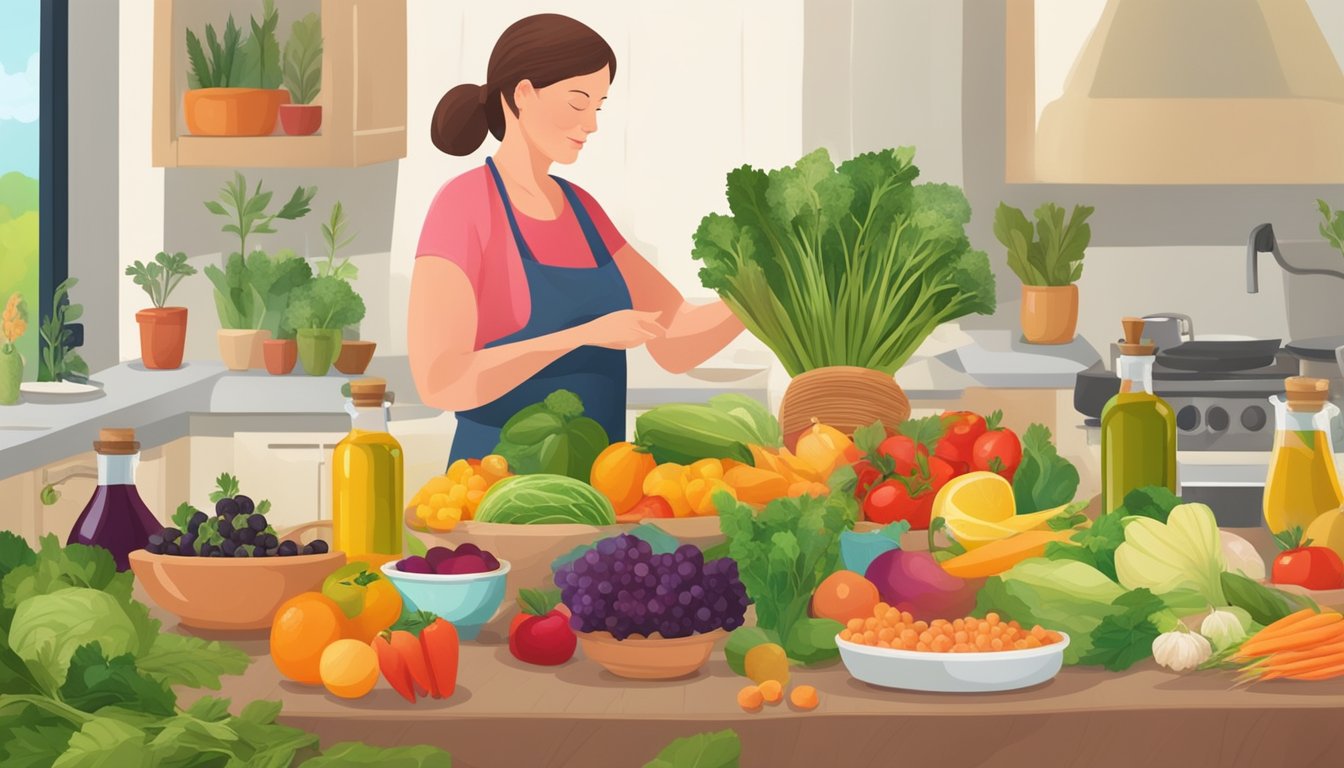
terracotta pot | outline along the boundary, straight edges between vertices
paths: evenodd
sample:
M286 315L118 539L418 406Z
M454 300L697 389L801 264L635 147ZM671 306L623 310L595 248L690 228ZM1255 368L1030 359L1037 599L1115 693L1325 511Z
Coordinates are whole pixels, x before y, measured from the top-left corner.
M630 679L653 680L671 680L694 674L707 662L716 642L727 634L722 629L681 638L664 638L656 633L650 637L634 636L618 641L608 632L582 632L577 635L585 657L597 663L614 675Z
M127 557L137 582L160 608L177 615L182 625L209 630L254 630L270 628L275 611L286 601L300 593L319 590L325 578L346 562L346 556L341 552L285 557L250 558L214 558L161 555L137 549ZM230 590L220 590L220 584L230 584Z
M184 95L184 115L190 134L200 136L264 136L274 133L280 106L289 102L291 94L282 89L229 88L205 88L186 91Z
M179 368L183 358L189 309L181 307L164 307L140 310L134 315L139 326L142 361L146 369L170 370Z
M341 344L339 354L334 363L335 368L343 374L356 375L364 373L371 361L376 347L376 342L363 340L344 340Z
M263 342L270 338L270 331L251 329L221 329L216 333L222 360L228 369L234 371L243 371L251 369L259 369L264 367L264 353Z
M891 431L908 418L911 410L908 398L893 377L876 370L849 366L831 366L808 371L792 379L785 392L780 413L780 420L786 446L793 450L801 433L811 425L814 418L821 423L851 435L856 428L869 425L878 420Z
M316 376L326 375L341 349L340 329L299 329L297 333L299 359L306 373Z
M1022 285L1021 320L1024 339L1029 343L1047 345L1054 344L1068 344L1075 336L1079 307L1077 285L1057 286L1034 286Z
M265 367L271 375L286 375L292 372L297 362L298 350L297 340L291 339L267 339L262 342Z
M282 128L287 135L294 136L305 136L313 134L320 128L322 120L322 105L305 104L284 104L279 107L279 117Z

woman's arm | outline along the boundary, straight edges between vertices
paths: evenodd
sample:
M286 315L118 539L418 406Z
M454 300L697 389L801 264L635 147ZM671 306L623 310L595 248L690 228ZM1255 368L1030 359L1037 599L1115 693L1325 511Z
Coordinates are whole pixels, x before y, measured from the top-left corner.
M571 350L583 345L623 348L635 347L662 334L653 313L616 312L576 327L543 336L479 350L474 349L477 330L477 305L473 287L462 269L447 259L427 257L416 259L409 303L408 336L409 362L418 393L425 404L448 411L468 410L495 400Z
M742 323L721 300L701 305L688 303L676 288L630 245L626 244L613 256L627 283L635 309L657 313L659 323L667 329L665 335L648 343L649 353L661 367L673 373L685 373L720 351L744 330Z

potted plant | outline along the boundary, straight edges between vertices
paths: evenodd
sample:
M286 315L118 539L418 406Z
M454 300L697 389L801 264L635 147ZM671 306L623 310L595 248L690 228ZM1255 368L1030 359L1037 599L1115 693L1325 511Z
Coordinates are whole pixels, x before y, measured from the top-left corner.
M0 405L15 405L20 399L20 391L23 375L24 361L15 342L27 331L27 317L26 306L21 293L15 292L10 296L0 317L0 336L4 340L0 345Z
M80 346L80 335L74 323L83 313L82 305L70 303L69 290L79 282L76 278L69 278L57 286L52 297L53 313L44 318L40 326L41 350L39 358L38 382L54 382L87 378L89 371L88 365L75 350Z
M294 330L287 320L288 309L293 293L312 279L311 268L307 262L288 249L283 249L273 257L268 257L260 251L254 252L247 265L251 282L263 305L262 328L270 337L262 342L265 369L272 375L284 375L292 372L297 360L297 343Z
M1090 226L1085 222L1095 209L1087 206L1075 206L1066 224L1064 208L1047 202L1034 211L1037 221L1035 229L1020 210L1001 203L995 213L994 226L995 236L1007 249L1009 267L1022 282L1021 322L1024 339L1032 344L1067 344L1075 337L1079 303L1076 282L1081 276L1085 252L1090 240Z
M358 278L358 269L348 256L338 264L336 260L338 251L352 243L355 238L354 234L346 234L348 223L341 204L338 200L333 206L327 223L322 224L322 235L327 251L327 259L318 265L318 276L332 276L348 282ZM341 351L333 365L343 374L356 375L364 373L372 359L376 346L375 341L358 339L357 325L342 329Z
M290 95L290 103L279 106L280 122L286 134L294 136L304 136L313 134L320 128L322 119L322 106L312 103L320 93L323 46L320 18L317 13L311 13L294 23L284 49L282 74L285 87Z
M280 87L282 80L280 54L276 31L279 19L272 0L264 0L263 21L250 18L251 35L246 37L230 15L221 38L208 23L205 29L205 47L193 30L186 30L186 45L190 67L188 77L189 88L184 95L184 113L188 129L192 135L211 136L265 136L274 131L280 106L288 101L290 93Z
M847 433L878 420L893 429L910 415L910 403L893 376L938 325L972 313L991 314L995 308L994 280L986 254L972 249L964 231L971 210L960 188L943 184L914 184L913 148L866 153L835 167L824 148L810 153L794 166L768 172L747 166L729 172L727 187L731 215L705 216L695 234L693 257L705 262L700 274L704 286L716 291L747 328L771 348L791 377L779 415L786 443L791 448L814 419Z
M249 235L276 233L273 224L276 219L291 220L301 218L309 212L309 204L316 193L316 187L298 187L278 212L268 213L273 192L264 190L261 181L250 192L245 176L235 171L234 178L221 188L219 199L205 202L206 209L229 220L222 230L239 237L239 250L228 255L223 269L214 265L207 266L204 271L215 287L216 307L221 326L218 337L222 358L230 371L264 367L264 341L277 331L285 310L283 304L272 298L272 311L267 315L267 296L274 288L265 273L272 261L264 252L256 251L244 259ZM283 291L285 302L292 285Z
M361 321L365 312L365 305L360 297L347 282L333 276L319 276L295 290L290 300L287 316L290 327L296 329L299 358L307 374L318 376L326 374L340 352L340 329Z
M188 264L186 253L179 252L171 255L160 251L148 265L138 260L126 268L125 273L150 296L154 308L139 310L135 317L140 329L142 361L147 369L172 370L180 367L184 351L188 314L186 307L166 307L165 304L172 290L186 277L196 274L196 269Z

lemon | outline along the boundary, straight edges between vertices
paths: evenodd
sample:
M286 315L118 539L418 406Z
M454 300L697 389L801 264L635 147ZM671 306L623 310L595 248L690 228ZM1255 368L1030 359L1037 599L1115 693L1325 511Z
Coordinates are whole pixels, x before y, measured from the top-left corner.
M1015 517L1015 502L1011 484L998 474L987 472L973 472L953 479L942 488L935 499L932 512L934 518L942 517L953 537L968 550L1012 535L1017 530L1004 524Z

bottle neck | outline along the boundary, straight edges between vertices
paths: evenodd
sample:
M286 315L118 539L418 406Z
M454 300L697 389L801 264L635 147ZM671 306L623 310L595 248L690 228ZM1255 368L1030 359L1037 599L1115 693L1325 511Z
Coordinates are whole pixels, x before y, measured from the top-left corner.
M135 485L134 478L135 468L138 462L139 454L119 455L113 455L97 454L97 461L100 486L120 485Z
M358 406L352 406L351 410L352 418L352 430L379 432L387 432L387 416L386 409L381 406L372 407Z
M1120 393L1136 393L1141 392L1153 395L1152 371L1155 358L1151 356L1122 356L1119 360L1119 376L1121 380Z

